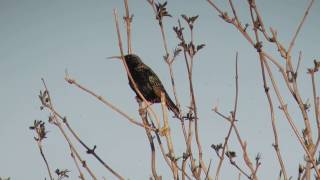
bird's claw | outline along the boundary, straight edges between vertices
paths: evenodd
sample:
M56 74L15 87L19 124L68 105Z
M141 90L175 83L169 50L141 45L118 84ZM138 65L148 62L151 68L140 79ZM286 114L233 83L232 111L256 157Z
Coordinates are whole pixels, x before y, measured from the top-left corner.
M166 134L168 134L170 130L170 129L168 125L165 126L159 129L159 134L162 136L166 136Z

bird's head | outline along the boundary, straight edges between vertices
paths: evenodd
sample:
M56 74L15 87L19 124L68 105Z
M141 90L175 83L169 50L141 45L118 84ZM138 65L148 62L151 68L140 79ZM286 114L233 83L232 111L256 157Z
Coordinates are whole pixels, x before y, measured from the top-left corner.
M126 62L129 67L132 66L136 66L142 63L143 63L139 56L138 56L134 54L128 54L124 56L124 58ZM113 57L109 57L109 59L116 59L121 60L121 56L111 56Z

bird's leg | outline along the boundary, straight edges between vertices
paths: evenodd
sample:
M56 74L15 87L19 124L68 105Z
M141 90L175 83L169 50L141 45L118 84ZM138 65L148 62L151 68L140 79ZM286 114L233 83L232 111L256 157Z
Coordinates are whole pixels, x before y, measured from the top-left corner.
M139 112L140 116L144 119L147 119L147 106L145 106L145 104L141 99L136 96L137 103L139 104Z
M163 123L164 121L163 127L159 129L160 135L163 136L168 136L170 132L170 130L168 122L168 113L167 108L168 108L166 104L166 98L164 92L161 92L161 96L160 100L162 108L163 116Z
M140 110L143 111L147 112L147 108L154 103L148 101L148 104L145 104L142 99L137 96L135 98L137 102L139 105L139 112ZM145 106L142 106L143 105Z
M165 125L159 129L159 132L160 136L166 136L169 132L170 129L168 125Z

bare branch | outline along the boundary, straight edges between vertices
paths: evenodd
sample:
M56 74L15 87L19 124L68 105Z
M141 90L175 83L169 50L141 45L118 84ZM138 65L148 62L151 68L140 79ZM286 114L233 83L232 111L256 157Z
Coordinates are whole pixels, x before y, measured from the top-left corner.
M145 125L138 122L124 112L122 111L110 102L103 98L102 96L98 95L92 91L80 84L74 79L69 77L67 74L64 79L70 84L74 85L84 91L90 94L96 98L104 104L109 107L116 112L120 114L126 118L127 119L132 123L136 125L141 127L150 129L151 130L155 131L156 129L152 127L146 126Z
M72 142L63 128L62 125L57 116L54 112L52 118L50 115L49 119L49 123L51 121L53 124L57 126L67 142L69 146L71 151L73 152L77 159L81 162L83 167L85 168L92 178L96 180L97 179L95 175L86 163L87 162L83 160L78 152L75 148ZM43 84L45 88L45 92L47 92L47 97L46 101L41 100L43 106L47 107L48 109L53 110L54 108L53 104L51 100L50 94L46 84L43 78L42 77ZM46 103L43 103L44 102Z
M314 0L310 0L310 2L307 8L301 21L300 22L300 23L291 41L288 49L287 54L290 54L293 47L296 39L304 23L306 18L307 18L307 16L309 13L310 9L312 6L314 2Z
M128 0L124 0L125 8L126 12L126 16L123 17L125 21L126 25L127 33L127 40L128 54L131 54L132 53L131 32L131 25L133 17L133 15L130 15L129 10Z
M236 115L238 100L238 51L236 54L236 60L235 77L235 87L236 91L235 96L234 109L232 113L230 126L226 137L225 138L225 139L222 150L219 163L215 174L217 174L216 175L215 179L218 180L219 178L220 170L224 159L224 155L226 150L228 141L230 137L232 130L234 126L235 118L236 120Z

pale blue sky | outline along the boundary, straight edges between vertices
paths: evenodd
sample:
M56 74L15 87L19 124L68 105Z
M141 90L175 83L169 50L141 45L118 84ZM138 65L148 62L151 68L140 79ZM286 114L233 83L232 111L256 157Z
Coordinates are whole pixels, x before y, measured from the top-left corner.
M106 60L107 57L119 54L112 12L112 8L118 8L119 14L123 14L123 1L97 0L92 1L62 0L51 1L33 0L26 1L10 0L0 0L0 116L0 176L15 179L43 179L48 175L33 138L33 133L28 128L36 118L47 122L48 113L39 110L40 103L37 96L42 87L41 78L45 78L57 110L68 117L70 123L80 135L82 139L90 145L98 145L97 151L107 163L124 176L131 179L147 179L151 173L149 162L149 146L143 129L130 124L122 117L88 95L64 82L64 72L67 68L70 75L86 86L103 96L134 117L138 118L137 105L134 99L134 94L129 87L126 75L120 62ZM194 73L194 82L200 117L201 138L207 163L212 158L213 168L211 172L215 172L217 161L216 155L209 145L222 142L226 135L229 124L216 115L211 110L214 105L218 104L221 111L227 113L233 108L234 88L234 62L235 52L239 51L239 71L240 93L238 115L238 126L242 136L248 143L248 148L252 159L259 151L262 155L262 165L257 175L262 179L275 179L280 171L272 145L273 138L267 103L263 90L259 63L256 52L234 28L220 19L206 1L178 0L169 2L167 8L174 18L166 18L164 22L170 49L174 48L178 42L171 27L177 24L177 18L182 14L191 15L200 14L195 27L195 42L206 46L196 57ZM173 98L167 65L161 60L164 52L158 25L154 18L152 9L146 1L130 0L130 11L134 13L133 26L133 49L159 76L169 93ZM277 29L281 41L287 46L300 20L308 1L292 0L256 0L267 27L271 26ZM305 69L311 66L313 59L319 58L320 46L320 3L316 0L292 52L296 63L299 49L303 51L303 59L300 72L300 86L304 100L311 96L310 82ZM72 179L76 179L77 174L69 155L69 150L61 135L55 127L47 123L49 134L44 143L44 151L52 168L67 168L71 170ZM289 175L296 177L298 164L303 161L302 150L282 114L277 110L281 147ZM184 64L181 57L173 67L177 82L177 90L185 112L189 101L187 78ZM178 121L172 119L171 123L177 154L181 155L184 149L182 135ZM98 177L114 177L106 171L91 157L86 155L83 150L83 155ZM225 161L221 175L222 179L234 179L238 172ZM244 22L248 21L246 4L235 0L235 5ZM170 177L162 159L159 163L159 172L166 180ZM229 147L238 151L237 161L242 161L238 143L233 137ZM297 118L297 124L301 124L300 114L293 112L296 107L290 99L289 108ZM221 0L216 2L223 8L227 8L226 3Z

